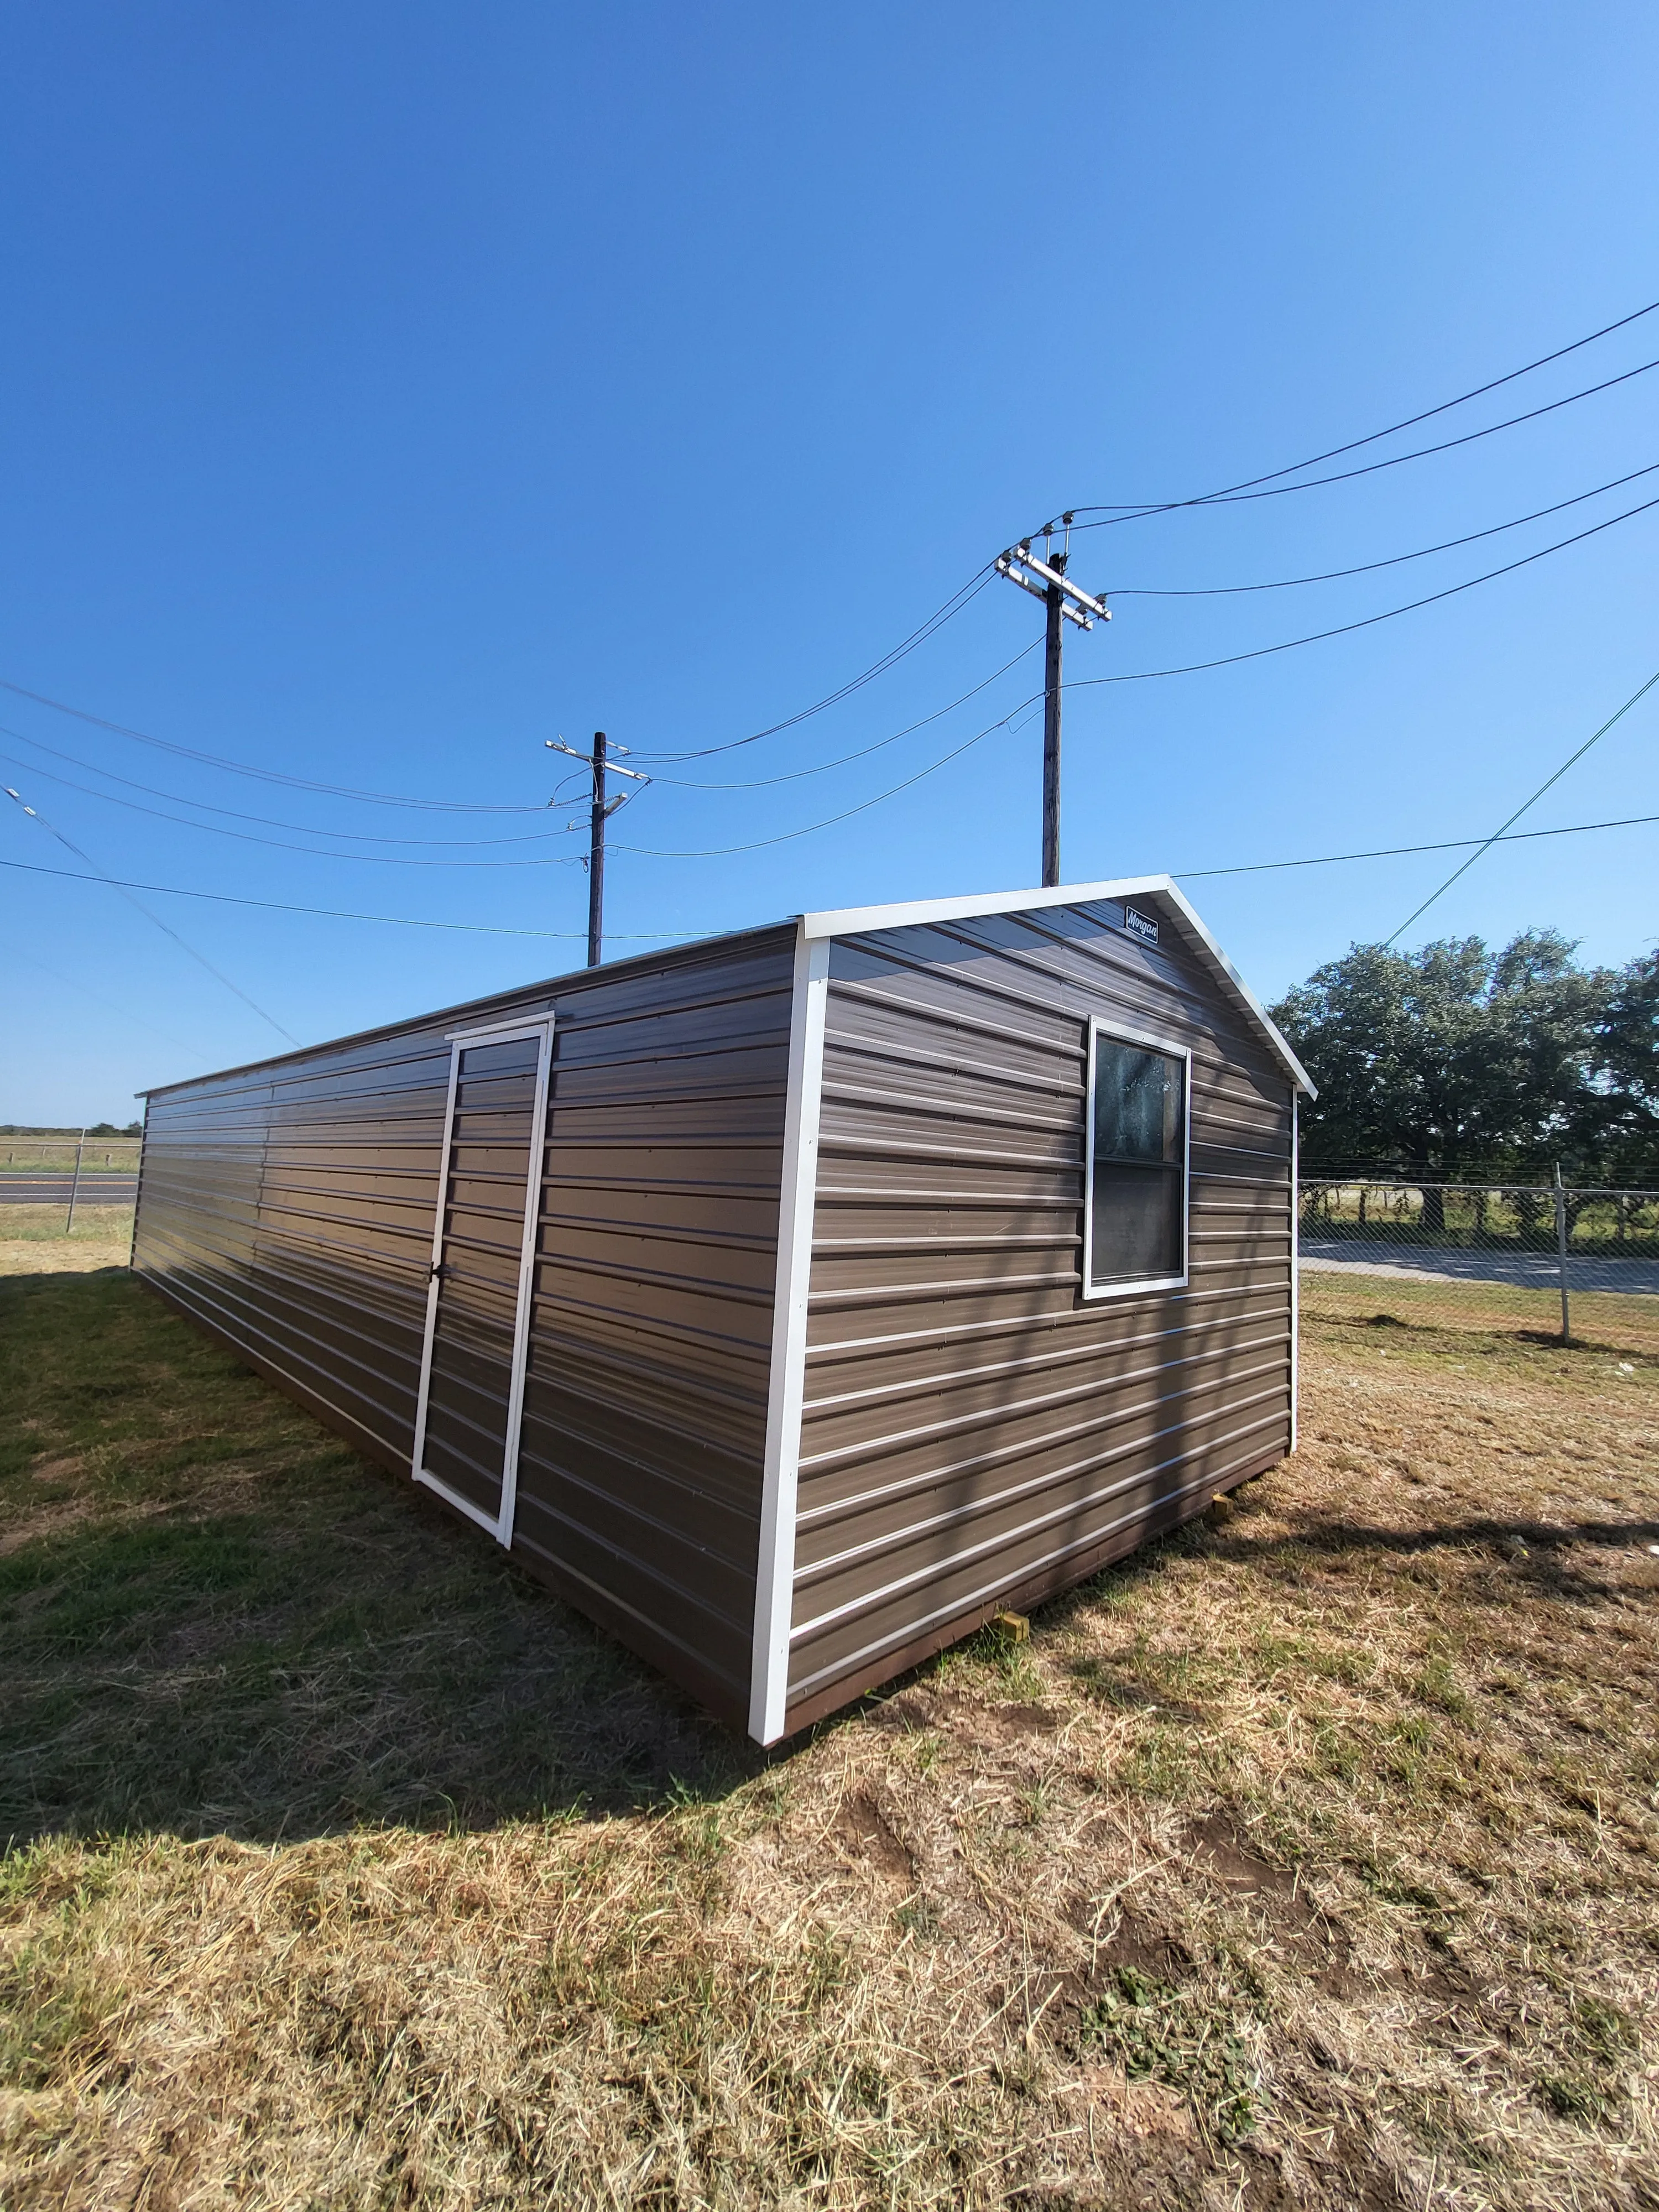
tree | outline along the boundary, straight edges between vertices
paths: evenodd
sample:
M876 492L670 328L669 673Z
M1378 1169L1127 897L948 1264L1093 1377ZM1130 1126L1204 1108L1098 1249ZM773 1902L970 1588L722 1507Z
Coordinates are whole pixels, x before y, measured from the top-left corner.
M1575 1133L1577 1150L1618 1179L1650 1182L1659 1180L1659 953L1648 953L1633 960L1614 978L1614 986L1596 1022L1597 1082L1583 1103Z
M1410 1179L1431 1184L1558 1155L1577 1168L1587 1146L1608 1124L1610 1098L1625 1091L1609 1073L1613 1048L1638 1058L1643 1005L1650 1006L1648 1054L1651 1061L1651 975L1645 1001L1630 971L1580 969L1573 944L1555 930L1522 932L1495 956L1479 937L1435 941L1410 954L1359 944L1288 994L1273 1012L1322 1092L1304 1121L1304 1152L1311 1165L1388 1164ZM1425 1191L1425 1225L1436 1226L1443 1214L1437 1193Z

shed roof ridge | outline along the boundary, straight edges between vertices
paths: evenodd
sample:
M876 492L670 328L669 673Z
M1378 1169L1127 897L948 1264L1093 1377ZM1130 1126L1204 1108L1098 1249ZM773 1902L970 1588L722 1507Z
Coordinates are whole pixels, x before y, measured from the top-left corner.
M1316 1097L1316 1088L1287 1040L1172 877L1168 873L803 914L798 919L805 939L835 938L999 915L1016 915L1054 907L1087 905L1106 899L1121 903L1132 896L1165 898L1173 906L1209 963L1238 998L1248 1015L1306 1097Z

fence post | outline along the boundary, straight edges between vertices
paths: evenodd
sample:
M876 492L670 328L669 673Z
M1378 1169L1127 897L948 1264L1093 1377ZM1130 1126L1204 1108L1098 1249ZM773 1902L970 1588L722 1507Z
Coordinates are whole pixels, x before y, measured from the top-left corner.
M84 1128L77 1142L66 1224L66 1236L72 1233L84 1145Z
M1568 1274L1568 1243L1565 1195L1559 1162L1555 1164L1553 1195L1555 1211L1561 1304L1561 1340L1564 1347L1571 1345L1570 1310Z

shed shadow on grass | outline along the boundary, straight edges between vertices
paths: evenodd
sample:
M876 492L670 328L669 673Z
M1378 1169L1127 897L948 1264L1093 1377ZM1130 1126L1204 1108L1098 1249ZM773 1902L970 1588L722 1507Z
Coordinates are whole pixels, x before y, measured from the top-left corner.
M477 1829L521 1818L603 1816L686 1796L720 1796L760 1768L764 1755L697 1709L433 1502L360 1457L116 1270L95 1274L20 1276L0 1284L0 1383L10 1411L0 1466L0 1850L47 1834L146 1831L289 1841L380 1823Z

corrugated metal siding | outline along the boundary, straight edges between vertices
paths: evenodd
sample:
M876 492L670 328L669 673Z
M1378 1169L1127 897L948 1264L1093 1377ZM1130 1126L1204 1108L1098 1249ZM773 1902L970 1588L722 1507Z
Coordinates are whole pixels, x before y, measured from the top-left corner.
M443 1034L457 1019L452 1013L386 1035L344 1043L159 1093L149 1100L133 1269L386 1466L410 1467L450 1048ZM523 1011L545 1011L545 988Z
M1167 909L1156 950L1108 926L1107 909L1059 908L838 940L831 959L799 1495L790 1698L792 1727L947 1641L1013 1595L1059 1587L1283 1455L1289 1446L1291 1401L1291 1097L1287 1075L1182 941ZM1171 1037L1194 1051L1189 1289L1085 1303L1079 1298L1087 1026L1091 1014Z
M571 977L157 1094L149 1102L134 1269L379 1461L406 1474L412 1445L452 1030L556 1012L514 1551L562 1592L718 1711L746 1711L794 938L787 927Z
M781 1178L794 932L774 931L696 981L671 975L561 999L555 1046L520 1455L515 1550L538 1560L551 1581L719 1713L741 1723L747 1711Z

